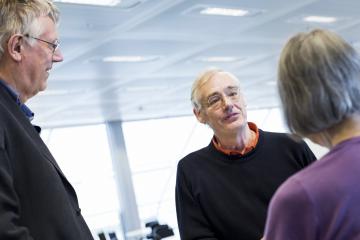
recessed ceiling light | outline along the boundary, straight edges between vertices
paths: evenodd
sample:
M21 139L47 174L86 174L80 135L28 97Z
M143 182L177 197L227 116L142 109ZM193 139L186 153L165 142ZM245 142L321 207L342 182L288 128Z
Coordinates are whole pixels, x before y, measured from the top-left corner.
M157 91L163 91L169 88L168 86L162 85L155 85L153 86L133 86L125 88L125 91L130 92L140 92ZM121 90L121 93L123 93L123 90Z
M214 15L231 16L245 16L249 14L249 12L248 10L240 9L224 8L212 7L208 7L210 8L206 8L200 11L201 14L208 15Z
M107 6L115 6L119 4L120 4L121 0L54 0L54 2L61 2L66 3L81 4L90 5Z
M160 58L159 56L107 56L109 57L105 57L101 60L104 62L143 62L154 61Z
M303 21L309 22L324 23L332 23L337 21L338 20L334 17L320 16L308 16L303 18Z
M198 61L207 62L230 62L241 61L245 59L243 58L236 57L230 56L213 56L211 57L203 57L197 58Z

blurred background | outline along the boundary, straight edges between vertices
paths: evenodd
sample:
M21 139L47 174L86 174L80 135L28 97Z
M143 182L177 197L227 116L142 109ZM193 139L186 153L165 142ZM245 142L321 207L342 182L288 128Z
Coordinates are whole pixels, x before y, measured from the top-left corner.
M218 67L235 74L239 79L247 100L249 120L254 122L263 130L287 132L282 117L276 86L277 62L281 48L288 38L296 32L319 28L325 28L338 32L356 47L360 48L360 2L353 0L198 0L59 0L55 1L61 12L59 29L61 49L65 59L62 63L55 64L48 80L48 89L29 101L28 105L36 114L33 123L43 127L42 137L53 153L59 164L76 189L84 215L96 239L135 239L142 239L152 231L144 224L155 220L172 228L175 235L166 239L178 239L174 195L174 189L177 161L188 153L209 144L212 134L206 126L198 124L192 114L190 99L190 87L198 73L209 67ZM325 153L323 149L311 143L312 150L319 156Z

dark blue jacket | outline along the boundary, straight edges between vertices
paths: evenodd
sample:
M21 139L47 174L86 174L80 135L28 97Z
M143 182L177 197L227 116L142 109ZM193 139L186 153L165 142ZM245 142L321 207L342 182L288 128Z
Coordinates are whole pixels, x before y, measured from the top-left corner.
M75 191L64 175L46 146L35 129L4 86L0 85L0 240L89 240L93 239L90 231L82 216Z

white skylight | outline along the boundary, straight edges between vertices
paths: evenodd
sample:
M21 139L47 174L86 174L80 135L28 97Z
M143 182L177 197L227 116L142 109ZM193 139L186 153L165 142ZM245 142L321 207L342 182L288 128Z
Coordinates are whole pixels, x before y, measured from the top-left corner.
M267 80L266 85L272 86L276 86L277 84L277 82L275 81L268 81Z
M225 8L210 7L208 8L202 9L200 13L206 15L214 15L231 16L245 16L249 14L249 12L248 10L238 9Z
M213 56L211 57L205 57L197 58L198 61L207 62L230 62L241 61L245 59L243 58L236 57L230 56Z
M93 5L104 6L114 6L118 5L121 1L122 0L54 0L54 2L61 2L65 3L82 4Z
M303 18L303 21L309 22L324 23L332 23L337 21L338 20L334 17L322 16L308 16Z
M46 89L48 90L39 92L39 95L53 96L54 95L60 95L77 94L82 93L88 91L87 89L79 90L75 90L59 89Z
M153 61L159 59L159 56L107 56L109 57L105 57L101 60L104 62L144 62Z

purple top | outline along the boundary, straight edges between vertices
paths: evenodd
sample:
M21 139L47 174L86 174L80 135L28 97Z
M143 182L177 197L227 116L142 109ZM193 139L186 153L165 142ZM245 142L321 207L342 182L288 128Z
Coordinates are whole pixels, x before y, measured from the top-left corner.
M360 137L356 137L342 142L337 145L322 158L308 167L289 178L277 191L271 201L268 214L265 230L265 240L311 240L315 239L328 240L351 240L360 239Z

